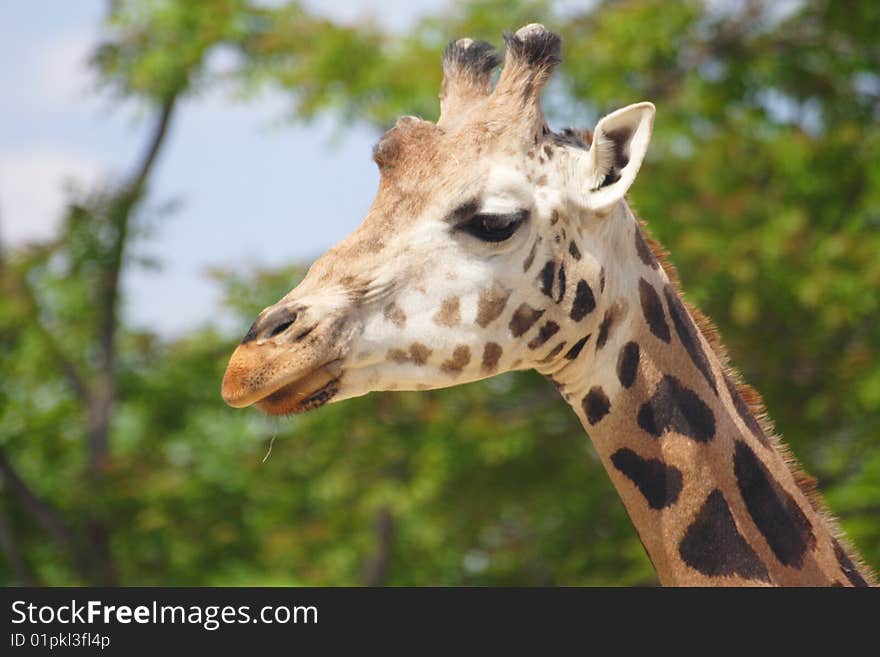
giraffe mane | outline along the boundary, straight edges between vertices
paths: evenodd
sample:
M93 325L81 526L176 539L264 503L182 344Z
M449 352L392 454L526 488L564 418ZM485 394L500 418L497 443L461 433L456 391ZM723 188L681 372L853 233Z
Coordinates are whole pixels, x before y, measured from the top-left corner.
M661 243L653 237L647 223L638 216L627 198L627 202L637 220L649 247L694 320L697 327L720 362L724 376L731 381L770 443L780 454L799 488L819 515L826 523L833 537L855 567L871 586L877 586L877 576L856 552L842 530L837 519L830 510L819 489L817 480L804 469L787 444L783 442L768 414L761 394L744 380L738 369L731 365L729 355L718 330L712 319L684 298L677 269L668 259L669 253Z

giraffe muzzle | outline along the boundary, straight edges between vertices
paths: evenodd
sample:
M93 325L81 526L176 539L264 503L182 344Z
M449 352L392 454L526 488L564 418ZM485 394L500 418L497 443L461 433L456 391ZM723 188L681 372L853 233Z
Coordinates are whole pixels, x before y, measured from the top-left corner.
M289 366L291 359L272 357L282 355L271 345L261 345L254 342L240 344L231 357L222 382L221 394L225 402L236 409L254 405L267 414L276 415L304 412L319 407L331 399L337 393L343 370L341 358L306 368Z
M230 358L222 383L221 394L227 404L236 408L254 406L268 414L277 415L306 412L329 402L339 391L344 370L348 368L349 342L359 326L353 319L351 302L344 288L323 286L309 294L304 283L299 286L296 298L285 298L262 311Z

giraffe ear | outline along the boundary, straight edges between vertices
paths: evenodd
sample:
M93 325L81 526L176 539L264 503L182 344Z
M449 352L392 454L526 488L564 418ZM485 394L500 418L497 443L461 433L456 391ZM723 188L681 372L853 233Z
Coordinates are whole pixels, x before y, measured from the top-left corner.
M622 199L633 182L645 156L652 132L655 108L651 102L641 102L618 110L601 119L595 128L591 147L587 155L587 205L595 211L605 209Z

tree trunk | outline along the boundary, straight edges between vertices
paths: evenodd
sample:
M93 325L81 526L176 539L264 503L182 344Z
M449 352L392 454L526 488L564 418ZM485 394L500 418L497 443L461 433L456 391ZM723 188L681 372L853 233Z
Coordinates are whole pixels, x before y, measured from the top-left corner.
M389 507L382 507L377 512L374 521L374 530L376 538L376 550L365 562L363 577L364 586L381 586L385 584L388 574L394 537L394 519Z

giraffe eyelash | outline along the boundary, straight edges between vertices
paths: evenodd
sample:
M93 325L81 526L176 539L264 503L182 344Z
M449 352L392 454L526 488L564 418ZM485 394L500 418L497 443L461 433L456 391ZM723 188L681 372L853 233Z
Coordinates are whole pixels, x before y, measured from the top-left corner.
M497 243L505 241L511 237L514 233L529 217L529 210L519 210L514 212L498 214L490 213L476 213L466 221L456 226L457 230L463 231L485 242L492 242Z

